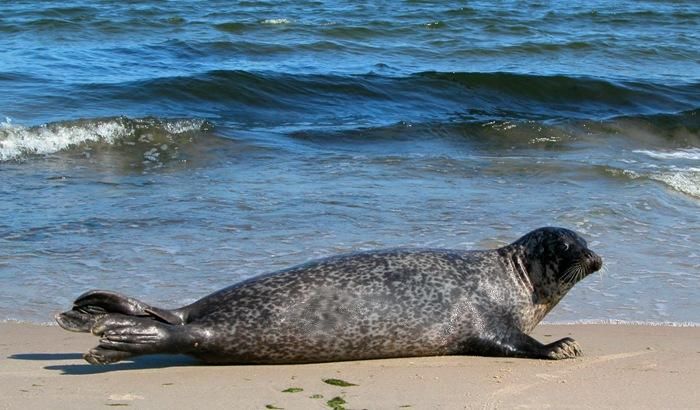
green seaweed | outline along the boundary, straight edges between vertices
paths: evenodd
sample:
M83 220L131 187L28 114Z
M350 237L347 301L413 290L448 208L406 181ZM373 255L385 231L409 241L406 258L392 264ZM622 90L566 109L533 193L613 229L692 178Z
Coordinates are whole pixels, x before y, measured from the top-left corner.
M342 387L357 386L357 384L350 383L346 381L339 379L330 378L328 379L323 379L324 382L331 385L338 386Z
M277 407L271 404L267 404L265 407L266 409L277 410L283 410L283 408Z
M295 393L303 391L303 388L297 387L291 387L282 391L282 392L287 393Z
M314 399L322 399L324 396L320 394L314 394L310 396L309 397L309 398Z
M342 398L340 397L334 397L334 398L326 402L327 405L334 410L345 410L345 406L344 405L348 403Z

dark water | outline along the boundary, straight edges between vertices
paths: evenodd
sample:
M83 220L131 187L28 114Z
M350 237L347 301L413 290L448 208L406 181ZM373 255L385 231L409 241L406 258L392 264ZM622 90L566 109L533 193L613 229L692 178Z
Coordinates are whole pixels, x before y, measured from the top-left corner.
M563 2L375 2L367 5L334 1L256 2L108 1L4 2L0 7L0 117L0 201L0 318L44 322L89 287L116 289L168 307L177 306L246 277L333 253L392 246L483 248L504 245L537 226L556 225L577 229L606 260L606 271L581 282L549 317L550 321L627 321L700 323L700 4L694 1L592 1L572 6Z

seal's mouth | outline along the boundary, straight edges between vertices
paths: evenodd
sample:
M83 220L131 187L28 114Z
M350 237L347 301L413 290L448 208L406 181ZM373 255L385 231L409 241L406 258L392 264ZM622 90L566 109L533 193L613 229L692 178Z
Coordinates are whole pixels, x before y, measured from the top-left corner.
M586 259L588 274L595 272L601 269L603 264L601 257L595 253L587 249L586 254Z

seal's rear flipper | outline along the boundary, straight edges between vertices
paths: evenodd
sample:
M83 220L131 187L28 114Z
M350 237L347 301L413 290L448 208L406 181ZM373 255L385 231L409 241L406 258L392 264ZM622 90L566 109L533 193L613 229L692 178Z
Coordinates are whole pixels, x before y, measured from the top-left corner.
M84 359L92 364L102 364L113 363L130 357L148 354L171 354L188 353L196 349L199 344L195 338L195 332L191 331L190 326L172 325L158 321L151 317L139 317L120 314L106 314L96 320L91 330L93 334L100 337L99 345L83 355Z
M107 314L116 313L132 316L153 318L169 324L183 324L183 319L170 311L150 306L138 300L114 292L98 290L94 290L85 293L77 298L74 302L72 310L61 313L55 316L57 323L66 330L78 332L89 332L97 320Z
M96 365L114 363L134 356L133 353L101 348L99 346L92 349L83 355L84 359L91 364Z
M75 332L89 332L94 322L100 315L90 314L79 310L75 309L54 315L56 321L63 329Z

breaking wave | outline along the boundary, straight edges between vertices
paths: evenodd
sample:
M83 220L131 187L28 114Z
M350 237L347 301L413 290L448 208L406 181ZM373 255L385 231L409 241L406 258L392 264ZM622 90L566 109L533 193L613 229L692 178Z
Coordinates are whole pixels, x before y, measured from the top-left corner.
M112 117L99 119L85 119L70 121L63 121L28 127L13 124L9 119L0 124L0 161L18 160L31 156L52 154L87 144L127 145L148 144L159 147L193 137L193 133L205 131L211 128L211 122L195 119L173 119Z

